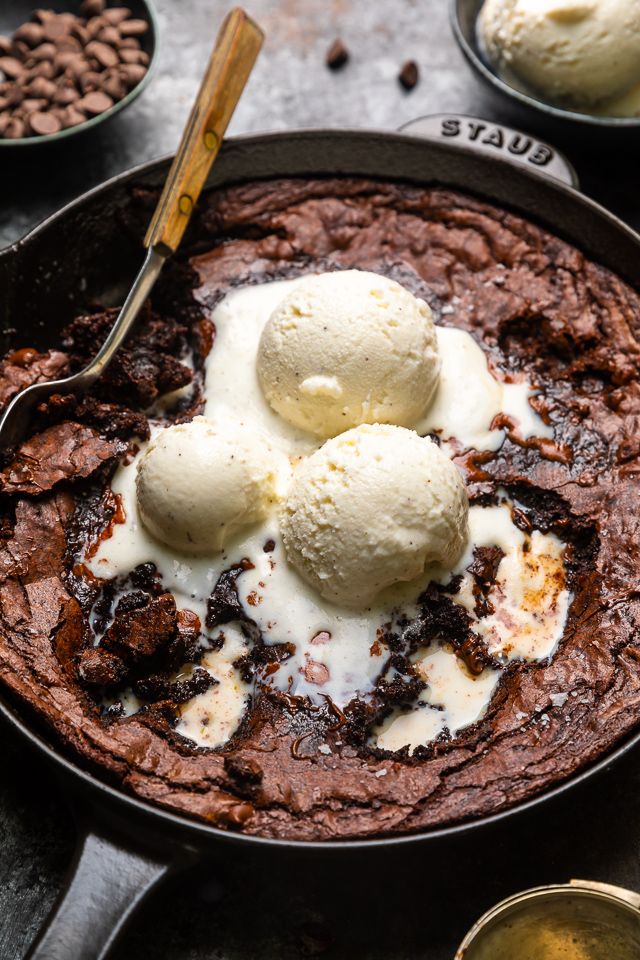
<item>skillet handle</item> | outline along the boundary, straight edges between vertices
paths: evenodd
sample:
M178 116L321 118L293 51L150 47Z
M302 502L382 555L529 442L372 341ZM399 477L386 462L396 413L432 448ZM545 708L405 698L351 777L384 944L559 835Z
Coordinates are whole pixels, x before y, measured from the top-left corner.
M400 132L432 140L454 144L488 156L499 157L562 182L575 188L579 187L577 173L566 157L550 145L524 133L494 122L458 114L435 114L417 119L402 126Z
M177 861L153 856L107 837L106 832L85 830L81 832L65 889L27 955L26 960L105 960L119 935L147 895L164 881L179 865Z

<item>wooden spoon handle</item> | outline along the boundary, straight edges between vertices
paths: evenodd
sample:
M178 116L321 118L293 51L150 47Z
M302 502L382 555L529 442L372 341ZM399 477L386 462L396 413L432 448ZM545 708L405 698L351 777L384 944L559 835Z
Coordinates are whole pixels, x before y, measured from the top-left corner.
M183 133L182 139L145 239L145 247L155 247L164 257L176 252L211 167L219 150L223 136L251 72L264 39L262 31L241 8L235 8L226 17L220 29L200 88Z

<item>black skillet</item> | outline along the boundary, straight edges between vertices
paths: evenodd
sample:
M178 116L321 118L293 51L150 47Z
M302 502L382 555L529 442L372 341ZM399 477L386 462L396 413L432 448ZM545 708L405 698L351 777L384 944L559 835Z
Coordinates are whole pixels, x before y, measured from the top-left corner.
M225 849L273 877L281 869L303 869L325 857L339 871L359 857L379 866L384 855L407 854L418 847L432 858L444 847L448 851L505 829L505 823L558 797L610 765L640 742L639 731L600 761L530 801L490 817L419 834L359 841L317 844L265 839L230 833L151 806L99 780L50 744L32 719L21 714L19 707L5 698L0 710L15 730L52 764L72 805L78 825L78 849L64 893L28 956L33 960L97 960L105 958L123 928L147 894L179 867ZM472 192L538 221L638 287L640 283L640 237L612 215L576 191L573 170L553 149L502 127L465 117L443 116L416 121L404 134L319 131L244 137L226 141L212 173L209 186L277 176L350 174L442 184ZM26 344L41 347L56 345L59 330L87 300L115 301L127 287L140 258L140 249L121 230L116 212L128 204L132 184L162 185L170 161L163 160L144 165L95 189L44 222L25 239L0 253L0 297L2 349Z

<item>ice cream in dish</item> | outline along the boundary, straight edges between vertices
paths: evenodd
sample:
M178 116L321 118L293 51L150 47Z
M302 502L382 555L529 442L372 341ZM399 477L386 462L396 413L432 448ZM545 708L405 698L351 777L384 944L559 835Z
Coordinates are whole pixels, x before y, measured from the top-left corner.
M435 582L446 588L456 578L460 604L494 642L494 654L471 669L451 646L438 651L431 700L416 700L410 712L438 711L438 723L405 724L379 731L380 749L415 747L481 716L509 659L547 657L561 636L569 598L563 573L564 546L554 534L520 530L514 520L516 506L505 493L497 504L469 506L461 476L451 457L468 449L496 450L506 434L493 423L498 412L510 417L524 437L549 438L550 431L527 401L535 391L525 380L506 384L491 374L480 346L464 331L435 325L428 306L398 285L373 273L349 271L257 285L232 292L215 308L216 340L206 365L204 415L186 424L156 428L133 462L120 466L110 486L121 502L123 517L86 563L99 577L123 577L138 564L153 563L177 607L197 614L210 647L200 664L219 682L184 706L176 731L203 746L218 747L234 734L253 693L236 666L251 644L245 622L225 623L223 640L207 612L212 589L229 570L246 618L256 626L264 643L287 648L287 657L257 677L257 682L322 703L327 696L340 710L354 698L374 697L377 682L393 673L389 649L379 642L381 631L408 621L422 592ZM484 612L476 610L470 568L478 549L498 549L493 599ZM314 344L333 323L329 349L319 351ZM299 387L310 379L322 389L308 392ZM126 709L134 713L141 705L128 695ZM369 380L369 363L377 372Z
M506 80L548 100L573 109L613 116L634 115L640 111L640 5L634 0L485 0L478 19L479 41L490 61Z

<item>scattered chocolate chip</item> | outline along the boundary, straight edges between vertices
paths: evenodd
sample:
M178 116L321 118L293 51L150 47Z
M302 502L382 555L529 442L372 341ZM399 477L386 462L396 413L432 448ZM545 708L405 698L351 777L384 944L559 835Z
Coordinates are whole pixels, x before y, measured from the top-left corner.
M411 90L417 85L419 78L419 71L417 63L413 60L406 61L398 75L398 80L402 87L407 91Z
M336 38L329 48L326 55L326 64L330 70L337 70L341 68L348 62L350 55L346 46L340 38Z

